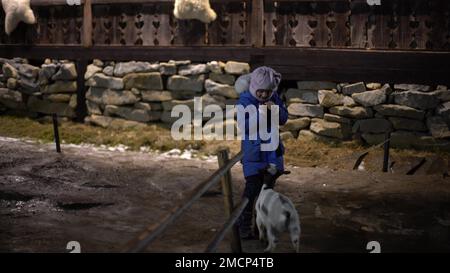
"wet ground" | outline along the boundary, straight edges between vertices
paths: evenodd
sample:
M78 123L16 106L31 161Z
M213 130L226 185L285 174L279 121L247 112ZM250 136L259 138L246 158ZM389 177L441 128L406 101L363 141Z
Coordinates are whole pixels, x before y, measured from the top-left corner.
M172 208L184 200L194 187L218 168L216 160L184 159L169 157L152 153L117 151L86 146L62 145L63 154L56 154L52 145L0 138L0 252L68 252L65 247L69 241L79 241L82 252L117 252L146 226L159 220ZM302 229L301 252L368 252L365 247L369 241L379 241L382 252L450 252L450 177L440 174L428 175L420 174L409 176L398 173L385 173L317 168L304 168L288 166L292 173L279 179L276 189L291 198L299 211ZM148 248L147 252L202 252L226 220L222 196L210 193L198 200L185 214ZM235 200L239 199L244 185L241 168L238 163L232 170ZM264 249L259 241L246 241L243 245L245 252L260 252ZM288 237L284 235L276 252L293 252ZM230 252L228 236L219 247L219 252Z

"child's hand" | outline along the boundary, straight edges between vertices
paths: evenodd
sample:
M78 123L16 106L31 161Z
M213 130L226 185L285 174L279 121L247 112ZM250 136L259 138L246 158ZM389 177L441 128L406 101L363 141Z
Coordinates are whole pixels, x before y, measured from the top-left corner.
M270 101L268 101L264 104L266 105L268 110L271 110L271 106L274 105L274 102Z

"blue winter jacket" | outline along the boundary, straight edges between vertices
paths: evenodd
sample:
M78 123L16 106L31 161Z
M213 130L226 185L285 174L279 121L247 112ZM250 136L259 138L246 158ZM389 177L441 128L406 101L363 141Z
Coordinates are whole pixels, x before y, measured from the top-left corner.
M249 118L246 114L245 123L246 132L242 132L242 136L241 149L244 154L241 162L243 166L244 177L258 174L260 170L268 167L269 162L275 163L276 167L280 171L284 170L283 156L284 152L284 147L280 138L278 148L273 151L261 151L261 143L265 143L270 142L270 139L266 141L261 140L258 131L257 140L249 140L248 130L249 122ZM277 93L278 92L274 92L270 100L279 106L279 125L282 125L286 123L288 118L288 112L284 104ZM252 104L258 109L260 104L258 100L248 91L246 91L242 93L241 92L237 105L241 105L245 107ZM269 121L268 127L268 131L271 130ZM270 111L269 111L268 120L270 120ZM259 113L257 121L259 122Z

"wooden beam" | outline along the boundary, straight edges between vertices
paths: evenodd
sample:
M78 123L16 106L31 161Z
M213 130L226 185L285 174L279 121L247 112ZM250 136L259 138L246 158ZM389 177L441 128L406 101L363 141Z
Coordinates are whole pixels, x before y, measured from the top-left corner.
M251 23L251 41L253 46L256 47L262 47L264 44L264 0L252 0Z
M91 47L92 45L92 27L93 29L92 20L92 9L91 0L84 0L83 19L83 46L86 47Z
M194 62L204 62L213 60L250 62L253 56L258 56L259 65L271 66L282 74L284 80L327 80L339 82L371 81L393 83L414 83L450 85L450 52L412 51L364 50L294 48L266 47L262 48L214 46L182 47L112 46L94 46L90 48L86 48L79 46L30 46L0 45L0 56L5 58L22 57L37 60L47 58L76 60L81 59L90 61L96 58L106 60L125 61L130 60L153 61L167 61L171 59L189 59Z

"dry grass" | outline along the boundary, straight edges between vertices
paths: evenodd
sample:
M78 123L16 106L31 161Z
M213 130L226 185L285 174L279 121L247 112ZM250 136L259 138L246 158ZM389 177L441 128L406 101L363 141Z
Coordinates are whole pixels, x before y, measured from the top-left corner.
M204 155L214 154L221 148L228 147L233 155L240 151L240 141L215 141L173 140L170 134L170 128L163 124L153 124L141 129L109 129L72 122L63 122L60 126L61 142L78 144L87 143L98 145L103 144L113 146L120 144L126 145L132 150L139 150L140 147L145 146L155 150L165 151L175 148L182 149L195 149ZM285 162L298 166L325 166L333 168L350 168L361 153L370 147L363 146L355 142L331 143L333 144L292 139L285 142L286 149ZM53 142L53 128L51 123L42 123L29 118L9 116L0 116L0 136L35 139L45 142ZM437 155L448 157L448 153L437 151L421 151L402 149L391 149L391 155L397 158L420 157L426 157ZM383 152L382 147L370 150L369 157L378 160L382 158Z

